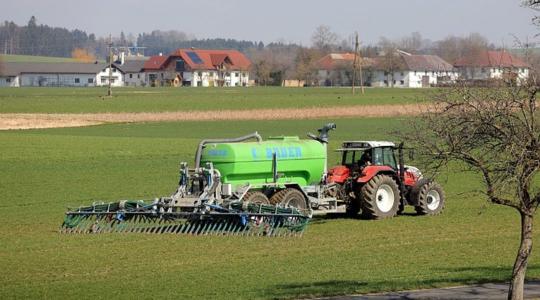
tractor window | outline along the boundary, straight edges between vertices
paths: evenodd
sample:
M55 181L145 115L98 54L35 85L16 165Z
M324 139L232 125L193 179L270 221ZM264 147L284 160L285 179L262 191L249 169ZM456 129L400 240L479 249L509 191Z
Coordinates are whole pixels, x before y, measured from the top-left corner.
M387 165L395 169L397 169L397 167L393 150L393 148L387 147L385 148L383 148L383 155L384 165Z
M373 151L373 159L372 157L373 162L371 162L375 165L384 165L383 157L383 153L382 148L374 148Z
M356 151L345 151L344 153L343 151L342 164L343 165L350 165L354 164L356 157Z

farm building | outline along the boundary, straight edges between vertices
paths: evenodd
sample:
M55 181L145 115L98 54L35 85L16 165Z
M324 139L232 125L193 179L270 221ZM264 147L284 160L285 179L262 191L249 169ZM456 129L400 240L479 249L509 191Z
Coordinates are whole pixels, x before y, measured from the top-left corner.
M108 84L109 71L108 65L101 63L34 63L12 62L7 62L3 64L2 72L0 75L0 86L9 87L22 87L27 86L32 87L49 86L78 87L99 86ZM112 84L115 86L123 86L123 73L113 66Z
M318 85L325 86L346 86L351 85L352 79L352 69L354 58L354 53L330 53L321 58L316 64L317 66L317 77Z
M218 86L247 86L249 81L249 68L251 63L247 57L238 51L234 50L212 50L190 49L179 49L169 56L156 56L152 57L145 63L144 68L148 82L152 85L197 86L209 87Z
M484 80L495 79L524 80L528 78L530 66L522 60L512 55L506 51L482 51L476 54L466 57L462 57L455 62L454 65L459 71L460 79L467 80Z
M390 72L384 70L384 58L380 57L376 59L372 68L372 72L367 74L366 82L375 87L402 87L415 88L428 87L453 82L458 78L458 74L452 65L436 55L415 55L401 51L395 54L398 57L395 70Z
M399 50L395 54L395 59L393 62L392 71L388 71L387 63L383 60L387 59L382 56L371 58L362 58L358 60L362 67L362 72L364 83L369 86L380 87L408 87L412 88L427 87L456 80L458 75L453 66L439 57L434 55L415 55ZM354 58L354 54L350 53L343 53L341 54L333 53L325 56L317 62L318 68L318 81L319 85L330 86L346 86L351 85L352 79L352 66Z
M114 65L122 72L124 80L124 86L146 86L147 82L146 80L146 76L143 70L146 60L127 60L119 64Z

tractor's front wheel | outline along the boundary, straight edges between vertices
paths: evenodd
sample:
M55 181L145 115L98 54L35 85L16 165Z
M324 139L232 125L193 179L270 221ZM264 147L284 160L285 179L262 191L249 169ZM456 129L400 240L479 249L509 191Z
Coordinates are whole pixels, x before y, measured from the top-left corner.
M426 179L421 179L413 188L411 192L411 198L416 201L415 209L418 214L423 215L436 215L441 213L444 208L445 202L445 197L444 192L442 188L439 184L434 181Z
M361 188L362 202L362 216L372 219L381 219L394 217L397 213L400 201L400 192L397 184L392 177L385 175L376 175Z

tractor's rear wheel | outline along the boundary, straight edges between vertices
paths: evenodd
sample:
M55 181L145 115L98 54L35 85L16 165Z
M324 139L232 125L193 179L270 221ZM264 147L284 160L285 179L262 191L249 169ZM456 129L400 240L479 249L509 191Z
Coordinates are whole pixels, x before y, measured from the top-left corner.
M260 192L247 192L243 198L243 201L255 204L268 204L270 203L268 198L264 193Z
M413 188L411 192L411 198L416 201L415 209L418 215L436 215L441 213L444 208L445 202L445 197L444 192L441 186L437 183L428 179L421 179Z
M270 204L280 204L286 207L292 207L296 208L300 210L307 210L307 205L306 200L303 194L299 190L292 188L286 188L279 191L273 195L270 199Z
M381 219L394 217L397 213L400 201L400 192L397 184L390 176L384 175L376 175L372 179L362 186L361 190L362 200L362 216L372 219Z

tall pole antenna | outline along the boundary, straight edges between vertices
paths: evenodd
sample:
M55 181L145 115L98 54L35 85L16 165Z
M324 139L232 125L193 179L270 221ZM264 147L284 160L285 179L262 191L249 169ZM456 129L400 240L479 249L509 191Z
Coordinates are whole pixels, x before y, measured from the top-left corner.
M362 58L359 47L358 36L357 37L357 43L358 51L356 52L358 56L358 63L359 75L361 91L361 92L363 96L365 92L364 87L363 75L362 68Z
M352 82L352 94L355 95L356 74L357 66L357 56L359 43L358 40L358 34L356 31L355 36L355 46L353 63Z
M112 39L112 34L110 34L109 41L109 67L108 86L108 90L107 95L108 97L112 97L112 62L113 58Z
M356 89L356 76L357 70L359 73L360 85L361 89L361 93L364 94L364 89L363 78L361 62L361 57L359 54L359 41L358 34L356 31L355 36L355 48L354 53L353 68L352 89L352 94L355 95Z

